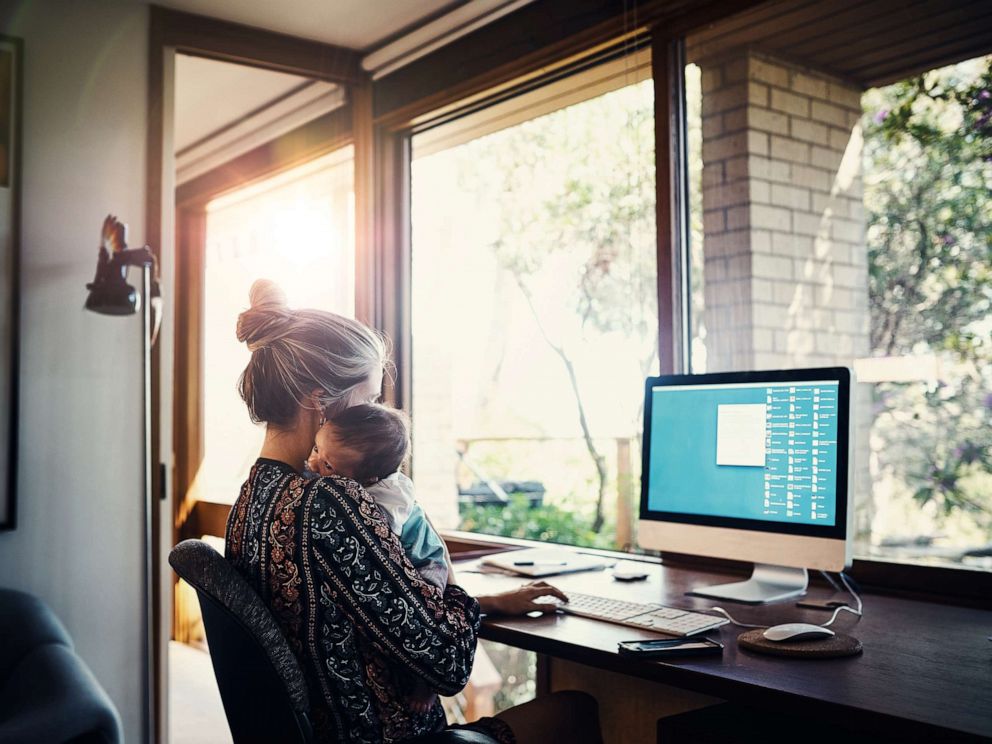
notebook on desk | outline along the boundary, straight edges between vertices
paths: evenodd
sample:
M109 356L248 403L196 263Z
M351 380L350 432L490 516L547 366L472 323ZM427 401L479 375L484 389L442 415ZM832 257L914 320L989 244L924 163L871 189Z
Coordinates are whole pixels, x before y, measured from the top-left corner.
M482 565L524 576L535 578L570 573L603 569L615 563L614 561L596 556L582 554L572 551L557 549L527 549L493 555L483 559Z

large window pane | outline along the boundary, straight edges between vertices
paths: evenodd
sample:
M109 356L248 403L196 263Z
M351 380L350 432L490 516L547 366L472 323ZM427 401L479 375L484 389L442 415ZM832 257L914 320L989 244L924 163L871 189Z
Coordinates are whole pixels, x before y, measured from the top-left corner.
M990 261L992 162L990 57L969 60L874 89L837 75L814 58L827 58L825 38L802 59L802 43L768 38L738 22L732 28L716 26L687 39L687 90L692 288L692 368L694 372L852 364L860 377L854 414L856 555L991 568L992 518L992 364L992 265ZM730 33L745 44L735 48L714 43ZM878 38L880 49L893 40Z
M653 97L646 57L631 57L530 93L413 138L413 372L414 470L419 492L439 525L574 544L611 546L631 544L643 378L656 368L657 331L654 199Z
M284 288L289 306L317 308L354 316L353 157L349 147L308 164L210 202L207 213L204 291L203 346L203 420L204 458L192 487L195 498L232 503L260 449L264 430L250 422L236 383L249 360L249 351L236 339L234 319L247 307L249 287L259 277L269 278Z

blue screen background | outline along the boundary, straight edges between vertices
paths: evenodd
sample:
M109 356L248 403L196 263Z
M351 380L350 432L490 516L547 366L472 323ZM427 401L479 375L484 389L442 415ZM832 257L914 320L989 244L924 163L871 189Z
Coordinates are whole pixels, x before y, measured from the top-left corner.
M838 384L818 384L819 428L815 435L812 429L813 386L801 383L769 386L681 389L677 386L652 391L648 491L648 510L800 524L834 525L836 517L837 413ZM771 389L779 400L787 401L790 389L799 396L793 414L785 403L785 416L802 423L794 438L788 433L769 434L765 467L717 465L718 404L766 404ZM811 486L785 485L787 453L794 447L796 461L812 465L813 436L817 438L817 493L813 495ZM776 475L777 485L772 487L771 507L766 506L766 472ZM788 517L785 506L785 487L794 491L797 507ZM817 519L810 515L810 500L817 502ZM779 454L773 455L772 448L781 446ZM774 432L788 432L780 427ZM796 473L803 471L797 463ZM811 466L804 472L813 473Z

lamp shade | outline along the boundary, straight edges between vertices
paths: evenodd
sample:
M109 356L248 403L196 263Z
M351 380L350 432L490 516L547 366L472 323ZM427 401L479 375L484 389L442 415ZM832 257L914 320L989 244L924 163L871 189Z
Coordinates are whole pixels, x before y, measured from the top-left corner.
M139 311L141 306L141 295L133 286L127 283L126 277L129 266L148 266L154 268L155 260L149 247L133 249L126 248L126 227L110 214L104 221L96 271L93 282L86 284L89 293L84 306L87 310L106 315L132 315ZM158 282L153 278L152 297L159 296Z
M85 309L104 315L129 315L134 314L140 309L141 297L134 287L122 280L110 280L88 284L89 294L85 303Z

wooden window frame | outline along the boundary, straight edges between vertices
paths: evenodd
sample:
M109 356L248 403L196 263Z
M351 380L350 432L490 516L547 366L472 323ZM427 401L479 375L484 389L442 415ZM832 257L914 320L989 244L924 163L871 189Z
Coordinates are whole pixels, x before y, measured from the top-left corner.
M355 150L356 248L356 315L393 338L396 372L386 383L386 398L398 407L411 408L410 263L410 137L429 121L538 83L620 43L647 33L651 37L655 101L657 189L659 348L663 372L685 369L688 348L687 265L678 248L685 218L685 198L675 177L685 153L674 149L684 101L680 86L678 50L673 41L689 31L758 5L757 0L706 0L702 2L649 0L626 12L610 0L545 0L525 7L373 83L361 69L359 52L155 7L151 11L149 82L148 179L146 211L147 240L157 251L167 230L163 220L165 161L163 154L163 59L167 49L347 84L351 100L347 110L322 123L325 133L334 129L340 146L351 142ZM856 579L873 589L935 600L988 607L992 601L992 572L857 559L851 570ZM257 152L255 160L185 185L179 191L178 232L193 240L199 229L191 215L227 185L242 185L246 177L260 178L281 166ZM467 549L489 550L522 546L528 542L451 531L447 536ZM160 355L156 348L153 363L153 460L160 463ZM227 511L211 504L192 516L202 534L219 531ZM191 457L196 457L195 440L185 462L177 449L176 478L191 477ZM176 408L191 413L191 391L176 390ZM194 281L178 274L176 291L198 292ZM708 559L662 555L662 559L713 565ZM197 364L195 353L188 354L181 364ZM735 571L734 563L720 563Z
M554 71L566 69L580 58L608 49L612 45L645 33L651 36L655 102L657 189L659 352L663 373L687 370L689 335L688 258L684 253L688 206L684 184L677 177L685 158L684 137L672 136L684 131L684 91L680 69L684 59L679 39L691 30L747 9L758 2L709 2L689 9L668 7L668 16L658 3L646 3L635 23L628 17L597 17L593 1L577 3L573 16L557 0L550 0L540 12L572 18L585 14L588 25L565 35L535 31L532 49L512 38L512 24L523 22L523 13L516 13L414 63L401 75L389 75L374 86L373 116L377 142L406 138L441 116L453 116L466 105L479 105L501 94L509 95L525 86L538 84ZM943 602L992 607L992 572L970 569L906 564L855 558L850 573L857 581L877 591ZM392 188L391 198L377 197L379 216L390 215L389 234L379 233L377 240L393 241L381 254L390 260L377 264L376 273L395 271L409 286L410 224L398 231L409 211L409 162L392 164L392 173L403 174L389 187L380 181L378 189ZM397 386L405 392L391 399L409 407L411 364L408 311L405 324L380 325L392 335L397 353ZM445 530L445 537L476 550L530 546L528 541L491 537ZM481 54L492 66L474 75L456 73L458 54L480 55L471 50L508 49L504 56L484 50ZM693 564L723 566L732 571L741 570L741 564L682 555L662 554L662 559ZM400 150L375 150L380 176L388 171L381 159L401 157ZM417 98L400 98L397 89L415 83ZM529 22L537 23L540 16L534 15Z
M656 151L662 152L663 135L669 136L668 163L658 162L659 243L670 235L673 247L670 251L659 250L659 262L664 252L670 256L672 269L670 277L659 277L659 311L675 308L662 335L663 348L671 348L673 358L681 363L672 372L689 372L691 334L689 266L690 250L687 227L689 220L686 126L686 107L684 83L685 54L683 41L687 28L655 37L657 47L654 59L665 59L665 68L656 70L656 75L665 75L668 84L659 84L656 76ZM854 557L849 573L859 583L882 593L992 609L992 571L962 567L938 566ZM734 570L742 567L735 562L661 553L679 562L690 564L727 566ZM663 212L663 190L668 192L665 202L671 207ZM662 94L669 100L666 107ZM668 221L667 230L662 221Z
M348 87L366 85L369 79L361 68L359 51L211 18L152 6L149 15L148 110L146 145L146 187L145 216L146 240L160 261L175 259L174 299L193 300L188 312L178 317L173 371L176 379L172 410L162 410L162 344L153 347L151 377L152 444L149 458L158 477L153 479L153 503L160 503L181 486L184 493L203 453L201 436L186 437L174 426L171 454L161 441L164 417L199 416L198 394L188 375L195 374L202 363L199 330L193 323L202 315L202 276L203 210L208 199L248 180L256 180L351 142L352 109L345 107L280 138L296 156L295 162L282 156L279 147L263 146L184 186L176 199L171 138L167 122L171 119L174 81L166 61L181 53L333 82ZM165 517L158 508L152 513L152 644L154 649L145 730L150 740L163 739L167 730L164 710L165 680L162 571L165 548L162 543ZM200 525L215 515L216 509L199 519L180 498L172 499L172 544L182 537L177 526L190 517ZM182 242L189 247L189 261L168 253ZM167 463L175 453L171 473Z

